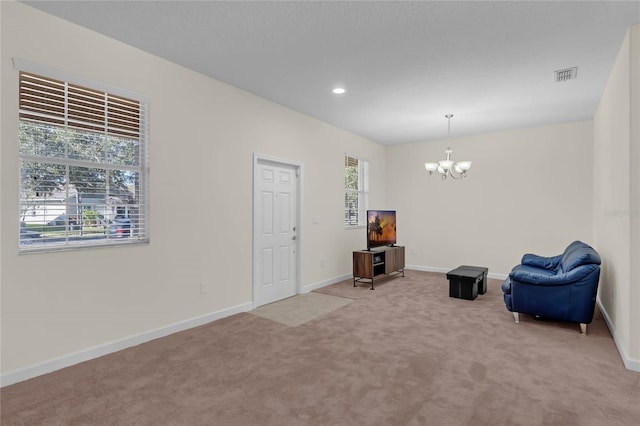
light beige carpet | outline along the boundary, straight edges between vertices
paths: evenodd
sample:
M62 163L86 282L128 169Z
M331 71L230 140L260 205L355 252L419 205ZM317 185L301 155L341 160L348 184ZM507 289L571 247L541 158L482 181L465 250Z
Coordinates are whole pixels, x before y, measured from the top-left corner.
M299 326L349 304L353 299L317 293L308 293L288 298L283 300L259 307L249 313L257 316L275 321L279 323L293 327Z

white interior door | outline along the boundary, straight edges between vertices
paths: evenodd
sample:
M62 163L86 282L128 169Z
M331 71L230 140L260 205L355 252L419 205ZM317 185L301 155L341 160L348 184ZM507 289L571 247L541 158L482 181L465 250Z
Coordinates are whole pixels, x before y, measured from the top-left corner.
M295 295L297 291L297 248L298 244L297 233L298 228L297 187L298 183L297 168L290 165L258 160L255 172L254 201L254 286L254 306L259 306Z

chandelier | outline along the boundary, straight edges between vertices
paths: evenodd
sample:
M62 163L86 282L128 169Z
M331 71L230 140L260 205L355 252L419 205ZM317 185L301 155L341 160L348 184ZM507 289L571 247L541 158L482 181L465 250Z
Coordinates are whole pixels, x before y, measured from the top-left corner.
M470 168L472 163L471 161L464 161L454 162L451 158L452 151L449 144L446 150L445 149L446 158L445 160L441 160L436 163L430 162L424 164L425 168L431 176L436 169L440 174L442 179L444 180L448 177L455 179L465 178L467 172ZM453 114L448 114L444 116L448 121L448 139L450 136L450 120L453 116Z

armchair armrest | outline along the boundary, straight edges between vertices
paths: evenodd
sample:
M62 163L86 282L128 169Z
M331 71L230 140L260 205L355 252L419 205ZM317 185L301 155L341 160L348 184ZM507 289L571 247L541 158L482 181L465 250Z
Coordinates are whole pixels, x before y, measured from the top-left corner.
M588 265L584 265L565 273L553 274L537 273L530 270L515 270L510 273L511 282L515 285L519 282L532 285L549 286L558 286L578 283L585 279L588 275L597 270L599 270L599 266L594 264L590 264Z
M524 265L541 268L549 270L555 270L558 266L562 258L562 255L559 255L551 257L544 257L529 253L524 255L521 261L521 264Z

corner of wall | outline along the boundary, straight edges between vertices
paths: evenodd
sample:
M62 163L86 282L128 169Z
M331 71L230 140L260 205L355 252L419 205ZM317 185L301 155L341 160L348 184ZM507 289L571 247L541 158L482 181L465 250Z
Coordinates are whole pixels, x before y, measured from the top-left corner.
M616 346L623 362L625 367L630 370L640 372L640 359L636 358L632 358L627 352L619 337L616 332L614 324L608 312L601 302L600 298L598 296L597 303L598 307L613 338Z

